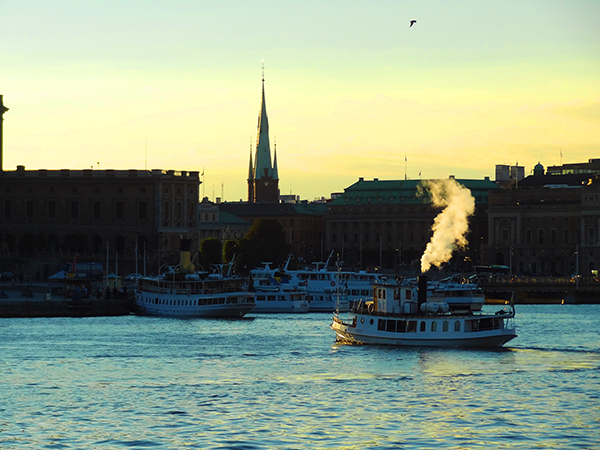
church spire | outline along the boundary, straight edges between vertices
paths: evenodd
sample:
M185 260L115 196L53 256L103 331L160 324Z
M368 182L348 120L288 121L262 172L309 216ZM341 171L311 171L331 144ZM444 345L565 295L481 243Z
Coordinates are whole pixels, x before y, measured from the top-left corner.
M272 177L274 180L278 180L279 179L278 176L277 159L276 144L276 138L275 136L274 143L274 159L273 164Z
M264 81L264 62L263 65L262 89L261 108L259 115L258 123L256 151L254 161L255 166L254 175L254 180L268 176L272 176L272 170L270 149L268 117L267 118L266 103Z

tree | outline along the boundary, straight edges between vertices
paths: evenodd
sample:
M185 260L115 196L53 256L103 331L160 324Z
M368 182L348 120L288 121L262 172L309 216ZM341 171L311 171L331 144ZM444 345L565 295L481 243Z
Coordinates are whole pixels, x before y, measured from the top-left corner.
M238 242L237 240L226 240L223 246L223 253L222 257L224 262L227 263L231 262L231 260L235 253L236 255L239 251L239 247Z
M206 238L201 241L200 246L200 255L204 264L204 268L210 267L211 264L222 264L222 244L220 240L216 238Z
M279 222L275 220L262 218L255 221L246 236L238 241L239 249L239 256L237 266L240 271L245 274L254 268L260 266L262 262L270 262L276 265L282 264L285 260L291 249L290 245L287 243L283 229Z

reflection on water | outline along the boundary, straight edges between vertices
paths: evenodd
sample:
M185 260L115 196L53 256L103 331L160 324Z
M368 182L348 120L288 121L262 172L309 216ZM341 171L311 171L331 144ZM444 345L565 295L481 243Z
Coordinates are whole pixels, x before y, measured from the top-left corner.
M0 319L0 389L0 448L220 448L371 449L392 448L417 449L497 448L514 449L547 448L599 448L600 408L600 308L596 306L544 305L517 308L518 337L503 351L401 348L335 345L329 315L309 314L294 316L261 315L249 321L180 320L134 317L79 319Z

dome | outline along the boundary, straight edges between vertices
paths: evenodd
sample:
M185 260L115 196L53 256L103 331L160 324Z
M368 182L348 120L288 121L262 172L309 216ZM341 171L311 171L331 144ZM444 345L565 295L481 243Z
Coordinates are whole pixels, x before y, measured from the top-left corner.
M538 164L535 165L533 171L535 176L536 175L544 175L545 170L544 169L544 168L539 161Z

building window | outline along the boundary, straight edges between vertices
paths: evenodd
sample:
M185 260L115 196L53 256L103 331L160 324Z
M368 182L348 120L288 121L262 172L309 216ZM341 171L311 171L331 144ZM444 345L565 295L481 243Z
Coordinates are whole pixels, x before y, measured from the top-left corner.
M26 217L29 218L33 218L34 214L34 204L33 200L28 200L26 203Z
M527 244L531 244L532 242L532 230L530 229L526 229L525 232L525 243Z
M122 201L117 201L115 207L116 205L115 211L115 215L116 219L123 219L124 213L124 202Z
M588 243L591 244L595 244L595 229L592 227L591 226L588 230Z
M48 202L48 217L51 218L55 218L56 216L56 202L53 200L52 200Z
M145 202L141 202L139 203L138 212L138 218L141 219L146 219L147 217L147 203Z
M145 194L146 192L146 187L141 187L140 189L140 193Z
M12 203L10 200L6 200L4 206L4 217L7 218L11 218L12 216Z
M166 202L163 205L163 214L164 220L169 220L170 217L169 212L169 204L170 203Z
M72 219L78 218L78 201L71 201L71 218L74 218Z
M96 219L101 219L101 202L99 201L94 201L93 206L93 218Z
M538 229L538 244L544 244L544 230L542 229Z
M564 229L563 232L563 244L564 244L568 245L570 242L570 230L568 229Z
M102 191L101 190L99 186L96 186L94 189L94 193L97 194L98 194Z
M77 186L73 186L72 189L72 193L76 193L78 192L78 188Z
M118 188L117 186L117 192L118 194L122 194L123 192L123 187L119 186Z
M501 244L507 245L509 242L509 229L505 228L504 227L501 231Z

